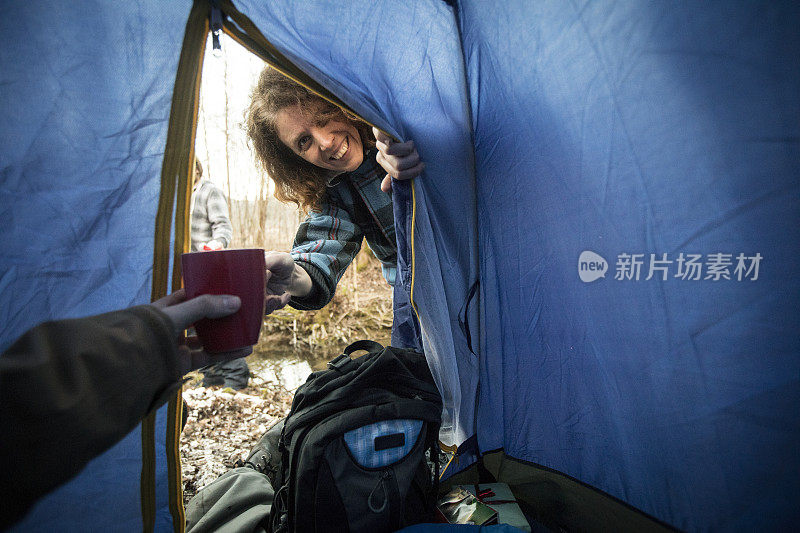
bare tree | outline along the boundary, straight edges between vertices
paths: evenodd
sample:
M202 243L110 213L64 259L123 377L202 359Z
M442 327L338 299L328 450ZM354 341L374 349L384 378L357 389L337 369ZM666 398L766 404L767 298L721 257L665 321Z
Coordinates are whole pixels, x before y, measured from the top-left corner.
M229 105L228 82L228 59L227 55L223 53L224 68L223 71L224 95L224 101L225 105L224 112L224 124L225 146L226 169L227 187L227 195L229 211L231 207L231 192L230 169L230 155L229 144L230 140L229 129Z
M202 93L199 103L199 116L201 117L203 132L205 148L206 173L210 175L210 163L211 159L210 155L208 138L207 125L207 118L203 103L204 99Z

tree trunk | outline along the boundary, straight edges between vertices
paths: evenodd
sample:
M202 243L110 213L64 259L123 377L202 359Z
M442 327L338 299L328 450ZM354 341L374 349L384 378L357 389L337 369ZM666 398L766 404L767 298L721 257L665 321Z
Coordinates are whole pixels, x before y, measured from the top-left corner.
M223 55L224 67L223 73L225 108L225 120L224 122L225 128L224 132L225 136L225 150L226 166L227 188L227 199L229 210L231 209L231 192L230 169L229 140L229 115L228 76L228 66L227 55ZM227 46L230 43L226 43Z

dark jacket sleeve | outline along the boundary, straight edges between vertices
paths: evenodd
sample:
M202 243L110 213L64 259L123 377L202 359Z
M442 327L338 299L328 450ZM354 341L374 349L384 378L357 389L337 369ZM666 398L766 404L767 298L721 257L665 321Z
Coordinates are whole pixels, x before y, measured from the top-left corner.
M45 323L27 332L0 357L0 531L22 517L34 501L77 474L90 460L109 448L132 430L147 413L166 399L179 382L179 367L173 325L167 316L151 306L142 306L92 317Z

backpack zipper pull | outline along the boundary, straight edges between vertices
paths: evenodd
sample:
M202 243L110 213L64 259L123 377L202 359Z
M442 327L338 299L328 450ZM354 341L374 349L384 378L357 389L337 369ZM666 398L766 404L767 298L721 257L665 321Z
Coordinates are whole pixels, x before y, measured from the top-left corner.
M388 502L388 492L385 481L391 474L390 470L384 470L381 475L376 485L372 490L368 498L368 506L371 511L377 514L379 514L384 511ZM379 487L382 487L383 491L383 501L379 508L375 505L373 503L372 499Z

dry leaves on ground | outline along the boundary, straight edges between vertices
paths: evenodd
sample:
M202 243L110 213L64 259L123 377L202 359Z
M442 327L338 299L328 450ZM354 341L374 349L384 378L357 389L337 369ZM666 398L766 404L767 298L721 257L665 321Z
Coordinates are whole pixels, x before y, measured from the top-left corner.
M207 388L200 386L186 389L182 394L188 408L188 417L180 441L184 502L187 503L196 492L233 467L236 460L246 458L250 450L269 427L287 414L291 404L292 394L278 385L253 378L247 388L237 391L215 387Z

